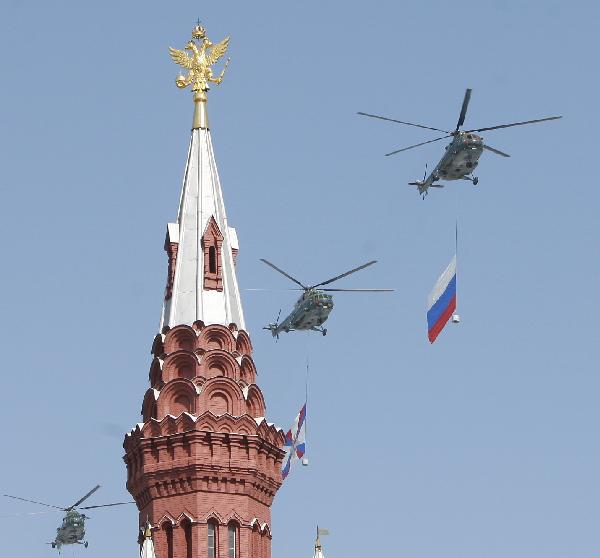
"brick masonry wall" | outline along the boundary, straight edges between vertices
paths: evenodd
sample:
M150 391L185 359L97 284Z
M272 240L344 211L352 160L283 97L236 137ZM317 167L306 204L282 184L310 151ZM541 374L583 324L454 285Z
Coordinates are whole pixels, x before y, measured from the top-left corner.
M228 558L228 530L231 525L236 534L236 558L271 558L271 503L281 484L283 433L262 419L266 413L263 396L256 383L256 371L251 355L252 349L249 336L232 325L228 328L198 322L191 327L180 326L165 331L155 339L153 346L154 359L150 371L150 388L145 396L142 411L144 422L126 436L124 444L127 469L127 487L138 504L140 526L150 520L157 558L208 558L209 522L216 528L216 558Z

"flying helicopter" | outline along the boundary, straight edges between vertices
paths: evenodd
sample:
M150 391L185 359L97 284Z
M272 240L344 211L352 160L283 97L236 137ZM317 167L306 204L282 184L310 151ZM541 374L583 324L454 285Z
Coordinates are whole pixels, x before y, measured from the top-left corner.
M69 507L61 507L6 494L3 496L61 510L66 512L61 525L56 529L57 533L54 541L49 544L54 548L60 549L63 545L80 544L87 548L89 542L83 540L85 536L85 520L90 518L77 510L83 510L129 504L135 502L121 502L109 504L80 507L81 504L101 487L98 485Z
M484 143L483 138L476 133L486 131L554 120L562 118L562 116L554 116L526 121L468 130L460 130L464 123L471 95L472 89L467 89L465 94L456 128L452 131L402 121L382 116L362 112L358 112L359 115L366 116L410 126L442 132L447 135L396 150L385 154L389 156L424 145L452 137L452 141L446 146L444 154L431 173L427 176L427 167L422 180L409 182L409 185L418 187L419 194L424 198L431 187L443 188L443 184L438 184L438 180L466 180L478 185L478 177L473 176L483 149L504 157L511 157L508 154Z
M328 331L321 326L327 319L333 308L333 297L326 292L390 292L394 289L354 289L332 288L318 288L327 285L376 263L376 259L351 270L327 280L311 286L305 285L266 259L260 260L271 267L301 287L291 290L304 290L303 294L299 298L290 314L279 324L280 311L275 323L271 323L263 328L270 331L273 337L279 338L279 333L300 330L309 330L321 332L324 337ZM261 289L249 289L253 290L263 290Z

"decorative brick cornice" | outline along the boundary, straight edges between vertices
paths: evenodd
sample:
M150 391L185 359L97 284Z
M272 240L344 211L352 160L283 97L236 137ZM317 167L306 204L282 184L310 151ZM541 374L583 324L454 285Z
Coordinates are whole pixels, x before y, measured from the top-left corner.
M270 507L281 484L284 432L263 419L266 413L264 398L256 382L257 370L252 358L252 347L249 335L232 324L228 327L195 322L192 326L183 325L166 329L153 340L152 351L153 357L149 373L150 388L146 391L142 406L143 423L138 424L126 437L124 443L128 490L133 495L144 521L147 516L157 529L157 556L161 558L166 548L175 548L176 558L185 536L192 536L201 549L206 540L193 529L205 527L209 517L226 527L223 536L232 520L243 531L241 543L248 558L258 557L258 547L270 550Z
M263 422L259 425L249 417L215 417L208 413L194 420L197 429L177 432L177 428L189 426L190 417L180 418L167 417L162 422L153 421L135 429L127 436L124 446L127 453L124 457L128 471L128 489L143 508L152 498L193 493L197 491L243 493L269 507L282 481L280 471L284 453L281 447L283 443L283 432ZM222 422L226 428L238 423L240 431L253 430L252 434L216 431ZM156 425L162 429L153 436L144 436L144 430L149 433Z

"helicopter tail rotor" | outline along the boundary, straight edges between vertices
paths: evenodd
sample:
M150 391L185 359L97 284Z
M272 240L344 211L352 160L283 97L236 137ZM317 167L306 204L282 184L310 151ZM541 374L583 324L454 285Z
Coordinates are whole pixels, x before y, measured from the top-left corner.
M267 330L272 332L272 336L278 338L278 334L276 333L278 325L277 323L271 323L266 326L265 326L261 329Z
M277 338L277 340L279 339L279 335L277 330L279 325L279 320L281 313L281 309L280 309L277 317L275 322L269 324L266 326L262 328L269 331L271 331L272 335L272 336Z
M412 182L407 183L412 186L418 186L420 187L424 185L426 180L428 166L426 162L423 178L423 179L419 181L419 180Z
M424 200L424 198L427 192L426 182L428 164L426 163L424 172L423 179L408 183L409 185L418 187L419 192L422 196ZM431 187L434 184L430 184Z

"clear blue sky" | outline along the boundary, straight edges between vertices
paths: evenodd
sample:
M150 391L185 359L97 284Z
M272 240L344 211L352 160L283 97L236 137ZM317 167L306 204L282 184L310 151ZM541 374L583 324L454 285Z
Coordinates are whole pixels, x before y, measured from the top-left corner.
M599 127L597 59L600 8L593 1L317 2L99 2L3 0L0 9L0 154L0 224L3 241L1 337L3 364L1 491L67 506L97 483L104 485L90 504L127 499L121 435L139 420L166 275L166 257L162 249L166 224L176 213L192 114L191 94L177 90L167 46L183 47L198 16L215 41L230 33L232 61L224 83L209 96L213 138L229 216L240 237L239 276L241 287L288 287L286 281L257 260L264 256L307 282L322 280L373 258L380 262L339 286L396 288L394 295L338 294L327 337L290 333L277 344L260 328L294 303L292 293L244 293L244 307L270 419L287 429L303 400L305 359L310 353L309 467L295 470L277 496L273 510L274 558L311 557L315 523L330 528L326 557L403 556L414 558L593 558L600 552L600 475L598 339L598 137ZM562 121L487 133L485 140L513 157L481 156L479 187L456 182L422 200L407 184L441 156L441 143L386 159L385 151L434 138L434 133L361 118L356 111L374 112L443 128L455 125L465 87L474 88L466 124L472 128L563 113ZM455 216L460 222L459 309L464 322L447 328L433 347L426 341L425 296L452 255ZM65 548L64 556L137 556L137 518L134 506L90 512L88 550ZM45 556L61 515L4 518L0 523L3 556ZM39 510L33 505L1 499L0 515Z

